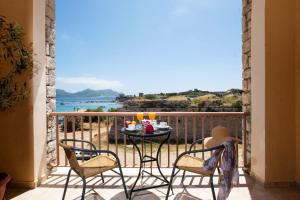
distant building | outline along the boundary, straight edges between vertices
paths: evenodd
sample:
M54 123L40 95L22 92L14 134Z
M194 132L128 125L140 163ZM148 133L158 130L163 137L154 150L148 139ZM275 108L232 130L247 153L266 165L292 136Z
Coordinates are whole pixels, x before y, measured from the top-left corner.
M144 95L144 93L139 93L139 97L143 97Z

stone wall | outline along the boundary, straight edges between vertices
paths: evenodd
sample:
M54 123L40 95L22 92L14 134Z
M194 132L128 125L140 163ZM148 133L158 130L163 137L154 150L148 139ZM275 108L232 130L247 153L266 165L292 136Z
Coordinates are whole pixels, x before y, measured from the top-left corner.
M56 78L55 51L55 30L56 26L55 19L55 0L46 0L46 39L45 43L46 47L46 94L47 100L46 104L47 108L47 165L49 172L55 166L56 158L56 140L55 119L48 114L55 110L56 104L56 93L55 82Z
M128 100L124 102L124 107L117 110L120 112L237 112L241 111L240 108L228 107L213 105L207 107L203 107L191 106L191 101L180 101L158 100L136 101L132 100ZM192 144L194 133L197 139L201 138L202 134L202 120L200 116L196 116L194 120L193 117L187 117L187 118L180 116L176 123L176 117L170 117L169 125L175 129L176 125L178 125L178 139L179 143L184 143L185 139L185 133L187 133L187 142ZM205 117L204 124L204 136L209 137L211 133L211 128L218 125L227 126L232 136L238 135L239 138L242 139L242 120L240 117L238 120L238 131L236 131L235 126L235 117L224 118L226 117L216 117L212 118L208 117ZM115 128L113 123L109 136L109 141L114 144L115 141ZM120 130L123 126L124 122L124 118L123 117L117 118L118 122L117 123L118 125L117 130ZM170 137L170 143L176 143L176 135L173 130L173 133ZM168 117L159 117L157 121L168 121ZM123 139L124 138L120 134L118 139L121 144ZM131 120L131 118L126 118L126 120Z
M244 90L243 97L243 111L246 112L251 112L251 16L252 0L243 0L242 27L243 33L242 37L243 43L243 50L242 54L243 66L243 92ZM247 142L246 151L247 159L245 163L245 165L247 168L250 164L251 145L250 141L251 131L251 120L250 115L249 115L246 120L246 144Z
M218 103L208 102L204 102L204 104L200 106L194 105L192 105L191 101L187 100L173 101L161 99L162 100L139 100L141 101L133 100L128 100L124 102L123 103L123 107L118 109L119 112L241 112L241 107L234 107L219 105Z

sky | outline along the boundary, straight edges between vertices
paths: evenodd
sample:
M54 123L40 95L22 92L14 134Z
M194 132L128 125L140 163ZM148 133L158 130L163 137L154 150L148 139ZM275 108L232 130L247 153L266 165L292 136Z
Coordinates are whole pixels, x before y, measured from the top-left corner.
M92 0L61 0L56 2L57 11L56 21L57 25L56 44L57 88L73 92L88 88L93 89L111 89L127 94L173 92L185 91L197 88L203 90L218 91L242 87L242 26L242 0L236 0Z

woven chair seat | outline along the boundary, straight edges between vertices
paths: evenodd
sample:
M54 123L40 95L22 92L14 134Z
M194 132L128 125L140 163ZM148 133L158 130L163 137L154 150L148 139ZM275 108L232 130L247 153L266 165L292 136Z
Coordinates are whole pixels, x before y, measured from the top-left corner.
M110 157L105 155L99 155L95 157L81 164L80 163L80 168L81 174L85 177L90 177L101 173L109 170L113 169L118 166L117 161Z
M212 173L212 171L208 170L207 170L203 168L204 160L200 158L189 156L191 155L184 155L178 160L177 165L176 165L178 169L191 172L202 175L206 176L210 176Z

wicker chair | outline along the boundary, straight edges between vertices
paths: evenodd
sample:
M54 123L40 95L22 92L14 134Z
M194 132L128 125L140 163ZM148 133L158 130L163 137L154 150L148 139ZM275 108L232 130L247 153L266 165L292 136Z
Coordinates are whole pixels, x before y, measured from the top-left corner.
M210 177L210 185L212 193L213 199L216 200L215 190L214 189L213 176L217 168L220 175L219 164L220 166L221 157L225 147L221 144L225 141L229 139L233 139L237 142L240 141L229 136L228 130L224 127L219 126L212 129L212 137L206 138L202 141L202 139L195 141L190 147L189 151L184 152L178 156L174 164L172 172L169 186L167 191L166 200L168 199L170 191L172 188L172 184L174 176L176 176L180 170L184 170L182 180L183 183L186 171L198 174L204 176ZM212 170L207 170L203 167L204 163L204 160L200 158L189 155L198 153L211 152L216 150L221 150L217 156L217 161L214 166ZM194 146L198 143L204 142L204 149L196 150L192 150ZM176 168L179 170L175 173Z
M111 170L120 175L123 185L126 197L128 199L128 195L123 175L119 159L117 155L114 152L106 150L97 150L94 144L90 142L82 140L70 139L64 139L60 140L59 144L64 150L67 158L71 167L68 173L63 195L62 199L64 200L66 193L70 177L71 172L74 171L77 175L81 177L83 182L83 188L82 193L81 200L84 200L85 196L86 184L86 178L94 176L100 173L103 181L104 181L102 174L103 172ZM81 157L76 156L76 152L80 152L84 155L88 154L90 155L90 159L80 164L77 160ZM67 145L68 142L76 143L87 144L91 146L91 149L79 148ZM119 168L119 173L113 170L113 169L117 167Z

